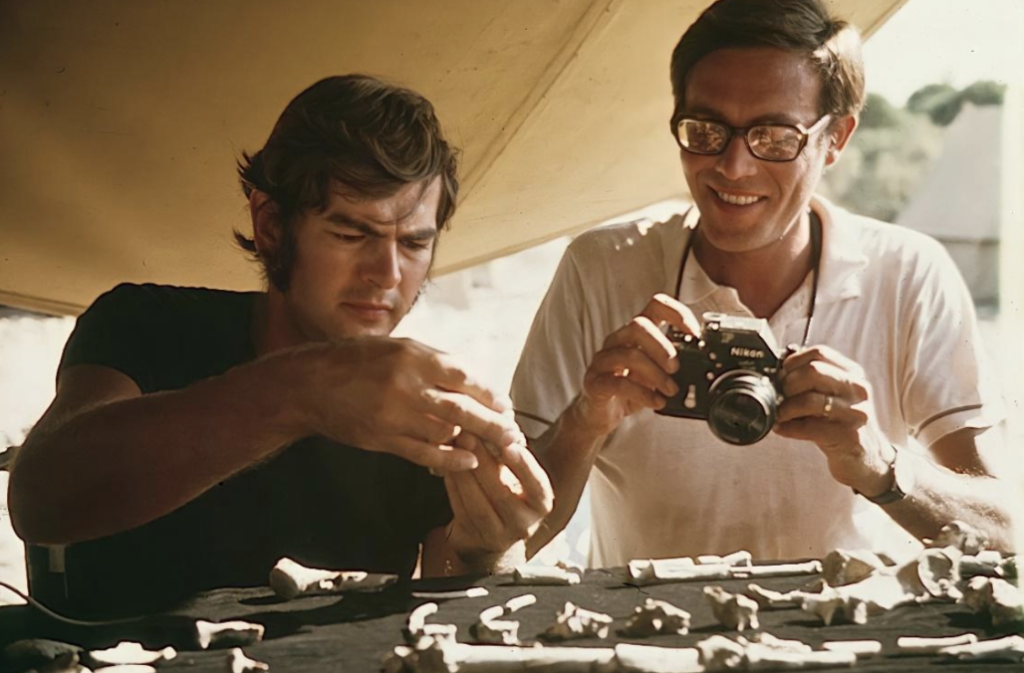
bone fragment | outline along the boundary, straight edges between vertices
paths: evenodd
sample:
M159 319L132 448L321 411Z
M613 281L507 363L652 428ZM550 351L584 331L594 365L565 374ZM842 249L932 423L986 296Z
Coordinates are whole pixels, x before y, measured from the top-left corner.
M800 652L781 650L755 645L750 645L745 648L746 670L769 670L773 671L798 669L852 667L857 662L857 656L851 652L820 651Z
M809 592L798 590L783 593L767 589L755 583L749 583L745 594L756 602L760 609L782 609L795 607L799 607L803 599Z
M741 644L723 636L713 635L697 643L700 662L707 671L714 671L737 670L744 666L746 659L745 647Z
M882 642L874 640L847 640L845 641L827 641L822 644L822 648L827 651L853 653L858 659L872 657L882 652Z
M615 662L617 666L615 670L622 673L701 673L704 669L699 660L700 654L696 648L679 648L659 647L623 643L615 646Z
M961 602L977 613L989 615L991 622L995 627L1024 621L1024 601L1019 588L1002 579L977 576L969 581L964 590Z
M972 633L965 633L957 636L939 637L901 637L897 639L897 646L902 654L929 654L938 652L943 649L948 647L971 644L978 642L978 637Z
M426 618L438 612L438 605L434 603L424 603L413 610L407 619L404 635L407 642L414 645L425 638L454 641L457 630L456 624L427 623Z
M717 586L709 586L704 588L704 593L710 604L715 617L718 622L730 630L759 629L757 602L741 594L732 594Z
M415 671L419 673L523 673L541 671L556 673L610 673L616 670L615 651L611 648L569 647L516 647L489 645L472 645L454 642L425 639L415 648L398 648L384 658L384 665L389 673L401 671Z
M564 640L582 638L603 638L607 637L610 625L613 620L609 615L583 609L570 602L566 602L564 608L556 614L555 622L544 632L543 637L549 640Z
M149 665L173 659L177 654L174 648L166 647L160 650L149 651L144 648L140 642L122 641L115 647L103 650L89 650L88 657L91 663L97 668L105 666L124 665Z
M822 571L821 561L813 560L808 562L744 567L737 566L730 569L730 576L736 578L747 578L770 577L800 575L816 575Z
M513 580L515 584L524 585L576 585L580 583L582 573L555 566L540 566L522 565L516 567L513 573Z
M202 649L225 647L243 647L262 641L265 630L264 625L242 621L231 621L218 623L201 620L197 620L195 624L196 643Z
M475 586L464 589L444 591L415 591L411 593L413 598L429 600L443 600L463 598L474 598L483 597L489 595L489 591L484 587Z
M840 623L866 624L868 619L868 607L866 603L850 596L837 593L833 591L805 597L802 606L803 610L820 617L825 626L830 626L833 622Z
M510 614L536 603L538 598L533 594L525 594L509 599L504 605L504 614Z
M627 637L643 638L655 635L670 634L687 635L692 617L689 613L667 602L647 598L642 606L637 606L623 628L619 630L620 634Z
M947 658L965 661L1000 661L1019 662L1024 661L1024 638L1018 635L1013 635L997 639L981 641L969 644L946 647L938 652Z
M953 546L959 549L962 553L974 555L985 549L988 543L988 539L985 533L962 521L954 521L942 527L942 528L934 540L929 546L939 548Z
M140 664L123 664L121 665L107 666L97 669L97 673L156 673L157 669L153 666ZM87 673L90 669L84 669Z
M684 557L671 559L638 559L630 561L627 566L628 578L632 583L642 586L656 584L695 580L726 579L730 576L730 566L724 563L716 564L697 565L692 558Z
M966 554L961 557L959 565L959 571L962 578L967 579L976 576L1003 577L1005 573L1003 555L997 550L984 550L975 555Z
M514 620L490 619L486 620L482 618L470 626L470 635L474 642L483 644L502 645L520 645L518 636L519 622Z
M245 655L241 648L236 647L230 650L227 661L227 669L229 673L256 673L269 671L269 665L263 662L252 659Z
M737 637L737 641L744 645L752 643L764 647L794 652L809 652L814 651L812 647L802 641L793 639L781 639L769 633L763 632L758 632L753 635L749 641L742 636Z
M875 572L886 567L885 563L876 555L867 551L838 549L829 553L822 561L822 577L830 586L837 587L858 582Z
M748 551L744 550L740 550L724 556L712 555L702 555L697 557L696 562L700 565L715 565L738 566L748 567L752 565L752 554Z
M953 601L960 599L961 593L957 586L960 581L959 565L962 555L959 549L953 546L926 549L916 558L896 569L896 574L906 590L925 600L935 599Z
M398 576L393 574L373 574L362 571L336 571L305 567L289 558L281 558L270 572L269 583L276 595L287 600L303 595L317 593L338 593L348 591L379 591L397 581Z

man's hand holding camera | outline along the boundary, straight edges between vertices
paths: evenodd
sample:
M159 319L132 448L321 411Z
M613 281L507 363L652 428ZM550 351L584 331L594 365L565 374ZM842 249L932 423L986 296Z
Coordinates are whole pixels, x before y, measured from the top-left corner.
M602 349L593 357L584 377L583 388L576 405L577 414L598 434L605 435L616 429L623 419L644 408L660 409L670 397L678 394L679 389L672 377L679 367L675 348L659 327L664 323L683 333L700 334L699 321L686 306L664 293L654 296L641 313L623 327L610 334L604 341Z
M827 346L815 346L795 352L784 360L781 390L785 398L778 409L775 431L783 437L815 442L826 456L831 474L839 482L869 495L883 492L891 486L890 466L894 456L894 449L880 438L871 423L871 387L860 365Z

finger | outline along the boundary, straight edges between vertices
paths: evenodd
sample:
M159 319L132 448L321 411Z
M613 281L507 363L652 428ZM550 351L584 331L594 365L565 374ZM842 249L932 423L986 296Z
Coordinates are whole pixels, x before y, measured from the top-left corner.
M518 481L522 489L522 500L531 508L545 514L550 512L554 504L554 495L549 477L534 455L525 444L514 444L504 449L498 458L512 473Z
M667 324L680 331L697 336L701 333L701 325L699 320L693 312L685 305L667 294L660 293L655 295L640 314L649 318L655 325Z
M660 409L665 405L668 397L645 386L640 385L628 378L609 373L599 373L588 370L584 378L584 389L587 396L595 400L606 400L617 398L628 405L645 408Z
M446 490L453 515L453 523L477 539L481 538L481 533L478 529L470 511L466 505L462 494L461 485L465 480L465 473L444 475L444 481Z
M507 476L510 472L507 467L493 461L489 463L482 462L481 468L472 473L477 489L473 490L468 486L464 489L464 493L477 493L488 502L491 508L500 519L503 538L523 539L529 536L533 528L543 515L525 503L513 490L503 477L503 470Z
M858 403L868 398L868 389L867 384L858 378L859 373L851 371L835 363L824 360L811 360L802 366L787 372L782 382L783 394L787 397L797 396L810 391L846 398L853 403Z
M504 538L505 527L501 518L488 498L484 495L476 478L473 473L464 473L459 475L450 475L446 480L450 478L457 489L464 509L462 520L476 531L479 539L486 542Z
M517 441L521 436L521 431L512 417L485 406L473 398L461 393L432 389L427 389L422 396L426 412L444 422L459 426L463 431L477 435L481 440L503 446Z
M600 351L594 356L587 373L608 374L623 378L627 378L636 384L661 393L667 397L678 393L678 385L666 371L643 351L636 348L620 347Z
M848 370L860 369L857 363L830 347L822 345L816 345L806 348L797 350L786 357L783 363L783 367L786 372L802 367L811 362L817 360L828 362Z
M674 372L678 367L678 360L676 356L676 349L666 335L662 333L650 318L642 315L636 317L625 326L609 335L604 341L603 348L608 349L623 347L640 349L654 362L666 372Z
M512 408L511 400L506 394L495 391L465 369L453 358L440 353L437 357L436 380L437 386L443 390L460 393L469 396L480 404L498 413L502 413Z
M457 448L434 445L413 437L401 436L392 440L380 450L392 454L429 469L433 472L459 472L476 469L479 464L479 460L472 452Z
M461 432L461 427L454 423L442 420L430 414L417 414L409 423L410 427L404 431L405 435L435 446L452 445L454 440Z

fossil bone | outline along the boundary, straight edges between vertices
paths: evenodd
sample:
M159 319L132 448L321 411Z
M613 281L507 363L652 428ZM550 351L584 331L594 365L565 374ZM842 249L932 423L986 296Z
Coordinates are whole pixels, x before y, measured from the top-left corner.
M412 598L431 600L445 600L463 598L475 598L487 596L489 592L485 587L473 586L465 589L442 591L415 591L411 593Z
M556 614L555 622L544 632L543 637L549 640L564 640L580 638L603 638L607 637L610 625L613 620L609 615L583 609L570 602L566 602L564 608Z
M916 558L896 569L896 573L906 590L925 600L931 598L955 601L962 595L957 585L960 580L959 565L962 555L959 549L953 546L926 549Z
M264 625L242 621L231 621L216 623L197 619L195 626L196 642L201 649L224 647L238 647L247 646L262 640L265 632Z
M741 670L777 670L852 666L856 660L856 655L851 652L815 651L800 641L781 640L770 636L752 642L740 637L737 642L722 636L713 636L697 643L697 647L700 652L700 660L707 671Z
M975 555L987 547L988 539L985 533L962 521L954 521L941 528L939 533L929 546L938 548L953 546L965 554Z
M868 617L868 605L863 601L848 595L840 594L833 589L822 593L809 595L803 599L802 610L820 617L825 626L830 626L834 621L838 623L866 624Z
M630 561L627 566L628 579L633 583L641 586L654 584L687 581L697 579L727 579L730 575L728 565L724 563L699 565L690 557L667 559L638 559Z
M1001 553L995 550L985 550L973 555L965 554L960 558L959 569L962 578L967 579L976 576L1003 577L1005 573L1003 565L1004 559Z
M696 563L700 565L714 565L739 566L748 567L752 565L752 554L748 551L744 550L740 550L724 556L712 555L702 555L697 557Z
M704 669L699 660L700 654L696 648L688 648L660 647L624 643L614 646L616 671L623 673L701 673Z
M252 659L245 655L241 648L236 647L230 650L228 657L228 669L230 673L256 673L268 671L270 668L268 664Z
M393 574L373 574L362 571L335 571L306 567L286 557L279 560L270 572L269 583L276 595L287 600L303 595L317 593L332 593L348 591L379 591L397 581L398 576Z
M415 644L425 638L449 641L454 641L457 630L456 624L427 623L426 618L438 612L438 604L429 602L416 607L408 616L404 633L406 641L410 644Z
M1019 662L1024 661L1024 638L1018 635L1013 635L997 639L981 641L969 644L952 646L941 649L939 652L947 658L965 661L983 661L981 660Z
M799 607L809 592L801 590L795 590L783 593L764 588L755 583L749 583L745 594L756 602L760 609L782 609L795 607Z
M1003 579L977 576L969 580L964 590L961 602L977 613L989 615L992 625L997 626L1024 621L1024 602L1021 595L1021 590Z
M396 673L400 671L415 671L419 673L524 673L536 671L550 671L554 673L585 673L616 670L615 661L615 652L612 648L568 647L519 647L488 645L475 645L432 639L424 639L415 648L399 647L384 657L383 664L387 673Z
M971 644L978 642L978 637L972 633L965 633L957 636L939 637L901 637L897 639L897 646L903 654L926 654L935 653L948 647Z
M618 631L623 636L640 638L664 634L672 634L687 635L692 617L689 613L667 602L647 598L642 606L637 606L623 628Z
M816 575L822 571L821 561L813 560L807 562L744 567L738 566L730 568L730 576L736 578L749 578L803 575Z
M516 567L513 573L513 580L515 584L524 585L576 585L580 583L582 575L582 571L556 566L540 566L522 565Z
M829 553L822 561L822 578L831 586L835 587L847 585L861 581L876 571L887 567L882 559L868 551L838 549Z
M757 602L741 594L731 594L719 586L709 586L704 588L704 593L708 600L717 621L730 630L759 629Z
M875 640L844 640L842 641L827 641L822 644L822 648L827 651L852 653L858 658L865 658L874 656L882 652L882 642Z
M173 659L177 654L174 648L170 647L152 651L146 650L140 642L122 641L115 647L103 650L93 650L88 652L88 659L97 669L104 666L127 665L149 665Z

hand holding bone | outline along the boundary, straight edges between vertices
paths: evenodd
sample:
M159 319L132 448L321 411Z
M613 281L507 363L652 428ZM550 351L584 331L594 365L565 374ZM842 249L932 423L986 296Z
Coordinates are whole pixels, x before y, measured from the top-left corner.
M391 453L423 466L447 472L476 468L477 458L469 451L450 447L452 438L462 429L502 449L519 440L521 433L507 412L511 405L506 396L496 393L470 376L452 357L412 340L362 336L333 344L319 344L278 356L291 359L297 374L290 377L282 394L299 401L302 434L319 434L340 442L370 450Z

